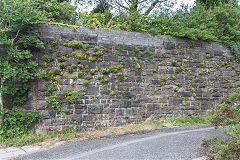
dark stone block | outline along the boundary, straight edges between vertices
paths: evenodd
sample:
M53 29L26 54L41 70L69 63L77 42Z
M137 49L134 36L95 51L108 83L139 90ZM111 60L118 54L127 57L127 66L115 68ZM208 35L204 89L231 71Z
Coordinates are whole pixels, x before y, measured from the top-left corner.
M192 96L192 93L190 92L180 92L180 94L184 97L188 97Z
M118 57L116 56L103 56L103 60L107 62L113 61L114 62L118 61Z
M97 95L99 91L98 87L91 85L90 85L86 87L86 94L89 95Z
M172 42L165 42L164 44L164 48L166 48L168 50L172 50L176 48L176 45Z
M87 104L88 112L88 113L97 114L101 114L103 111L103 104L89 104L88 106Z

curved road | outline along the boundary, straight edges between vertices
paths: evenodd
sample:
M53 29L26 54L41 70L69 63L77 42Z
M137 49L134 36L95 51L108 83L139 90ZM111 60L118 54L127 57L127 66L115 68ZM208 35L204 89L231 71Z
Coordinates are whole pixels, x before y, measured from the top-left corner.
M220 129L216 130L212 127L183 127L167 129L162 129L149 132L145 133L131 134L122 136L114 136L91 140L73 143L56 147L49 150L35 153L16 158L15 160L43 160L47 159L64 160L183 160L202 159L201 157L205 156L206 151L200 145L203 138L210 138L214 136L219 136L223 138L226 138L222 133Z

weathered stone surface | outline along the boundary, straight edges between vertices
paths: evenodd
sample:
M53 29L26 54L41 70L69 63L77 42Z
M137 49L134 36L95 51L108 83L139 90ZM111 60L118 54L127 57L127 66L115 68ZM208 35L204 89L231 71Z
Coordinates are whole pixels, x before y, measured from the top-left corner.
M88 113L93 114L101 114L103 110L103 104L89 104L88 106L87 104L88 112Z
M219 102L226 100L226 96L240 86L239 75L240 64L234 62L234 58L227 47L217 42L194 41L184 38L174 38L170 40L167 36L159 35L154 36L149 34L111 30L80 28L76 33L71 27L50 25L43 24L36 26L40 33L40 37L44 42L48 42L45 50L35 55L38 62L43 63L41 57L47 54L54 57L58 55L64 55L67 57L64 63L66 67L75 64L76 66L83 65L83 68L76 67L73 73L68 73L67 69L62 69L60 80L55 92L57 94L64 90L70 89L76 92L78 99L72 106L68 102L65 98L61 107L65 110L67 117L72 119L77 129L116 125L133 122L139 122L152 116L161 117L168 117L204 114L209 108L213 107ZM66 118L60 115L46 103L50 96L46 96L46 92L49 88L49 82L43 81L36 81L31 84L32 88L28 95L29 101L25 104L24 108L28 110L32 108L38 109L43 118L42 125L38 130L49 130L62 129L70 126ZM62 45L66 42L72 42L74 41L81 41L85 44L89 44L87 51L89 55L80 61L70 55L74 50ZM57 57L49 65L46 69L47 72L54 71L59 64L59 58ZM95 46L98 46L99 50L103 52L103 56L98 57L93 55ZM117 70L113 68L109 73L102 73L101 68L109 69L114 66L119 66ZM73 76L78 74L81 71L83 75L74 80ZM58 41L58 46L51 46L51 41ZM92 76L87 85L85 80L87 75ZM83 54L83 50L75 50L77 55ZM90 62L89 57L96 57L96 61ZM104 82L98 79L98 75L103 75ZM97 73L90 73L90 69L96 69ZM54 48L54 53L49 53L50 48Z

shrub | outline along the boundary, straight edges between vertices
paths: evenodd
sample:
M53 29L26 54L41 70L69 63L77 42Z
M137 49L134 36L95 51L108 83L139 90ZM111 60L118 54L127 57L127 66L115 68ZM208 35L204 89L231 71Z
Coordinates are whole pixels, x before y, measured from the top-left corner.
M212 123L216 126L224 126L228 125L230 127L223 132L228 135L230 137L228 141L224 141L217 137L214 138L209 140L205 139L202 144L203 146L207 147L211 147L211 148L207 154L210 159L228 159L235 160L240 159L240 146L239 148L240 140L240 88L238 88L237 92L233 92L227 101L217 106L217 109L211 113L213 116Z
M19 108L14 108L10 110L5 108L1 110L0 111L0 116L2 120L0 127L0 135L6 138L9 138L23 135L24 134L28 131L31 124L35 122L39 122L41 119L40 115L39 114L36 110L34 110L31 112L26 113L23 109Z
M200 4L198 4L190 10L183 8L176 11L157 12L153 14L148 22L150 22L148 32L155 34L164 34L165 32L171 35L179 37L186 37L195 40L201 39L202 40L207 40L220 41L224 43L230 47L233 54L239 59L240 57L240 46L239 48L240 40L240 27L239 29L240 12L239 8L230 3L228 4L224 4L220 4L210 9L206 9L206 7ZM190 43L190 48L194 45Z

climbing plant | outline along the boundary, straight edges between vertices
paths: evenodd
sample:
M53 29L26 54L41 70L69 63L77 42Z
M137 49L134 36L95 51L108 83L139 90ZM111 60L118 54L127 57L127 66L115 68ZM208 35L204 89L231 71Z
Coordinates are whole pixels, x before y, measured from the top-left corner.
M33 51L37 51L44 48L44 43L39 40L39 35L34 28L33 24L43 21L47 21L46 17L43 14L36 6L34 1L28 0L2 0L0 3L0 77L1 85L0 92L2 97L0 97L3 101L1 108L1 115L2 122L0 126L0 134L6 137L12 137L13 134L20 135L24 134L28 130L31 123L41 120L36 110L32 112L27 113L19 107L23 105L27 98L26 96L27 92L30 88L29 82L37 77L40 78L44 76L44 71L37 70L37 64L32 57L33 55Z

